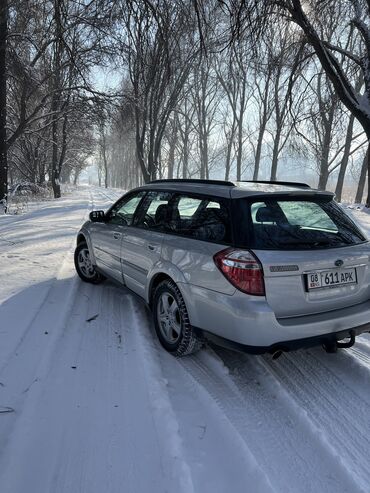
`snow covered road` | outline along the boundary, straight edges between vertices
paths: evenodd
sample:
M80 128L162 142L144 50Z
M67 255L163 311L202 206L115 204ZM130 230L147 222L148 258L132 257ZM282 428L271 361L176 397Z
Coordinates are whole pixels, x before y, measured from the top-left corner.
M126 291L108 282L95 286L83 284L74 273L73 252L76 232L92 208L105 208L118 196L116 191L82 188L78 192L57 201L46 203L24 216L0 217L0 493L177 493L370 492L370 337L362 336L354 348L330 356L319 349L292 353L272 362L270 357L247 356L218 348L209 348L194 356L177 360L163 351L155 340L149 314L143 304ZM364 226L370 227L369 215L357 212Z

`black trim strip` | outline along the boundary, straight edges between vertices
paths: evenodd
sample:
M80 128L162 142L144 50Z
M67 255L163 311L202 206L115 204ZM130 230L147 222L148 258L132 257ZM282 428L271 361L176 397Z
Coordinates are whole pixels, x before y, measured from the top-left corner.
M95 245L93 245L93 249L94 249L98 250L106 255L111 257L115 259L116 261L120 262L121 258L113 254L108 252L101 248Z
M121 264L127 265L127 266L136 270L145 275L149 274L148 273L148 270L131 263L126 260L122 259L119 260L121 260Z

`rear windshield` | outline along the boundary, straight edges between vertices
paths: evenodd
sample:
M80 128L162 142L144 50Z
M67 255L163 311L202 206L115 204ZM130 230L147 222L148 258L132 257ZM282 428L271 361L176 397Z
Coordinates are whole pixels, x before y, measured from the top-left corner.
M286 199L260 199L253 202L246 199L239 199L236 213L242 216L236 221L240 225L245 223L245 227L237 226L236 237L237 242L240 246L258 249L312 249L333 248L357 244L367 240L361 232L334 201L311 199L294 200Z

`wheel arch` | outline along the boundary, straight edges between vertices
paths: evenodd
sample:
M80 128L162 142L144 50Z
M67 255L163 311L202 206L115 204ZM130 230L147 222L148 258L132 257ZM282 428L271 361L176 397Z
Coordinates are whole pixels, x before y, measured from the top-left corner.
M76 244L78 245L82 243L86 243L87 245L87 240L85 236L82 232L79 232L77 236Z
M175 282L173 278L169 275L167 273L161 272L157 272L151 279L149 284L148 293L148 303L150 308L152 309L153 299L154 294L155 290L159 284L165 280L169 280L173 282Z
M163 281L167 279L171 281L176 285L184 300L188 313L190 322L198 320L197 311L189 284L181 272L175 268L170 268L166 269L162 268L157 270L152 276L148 283L148 287L146 293L146 300L151 310L153 307L153 297L156 287Z
M91 239L88 231L83 229L78 232L76 242L76 246L78 246L82 243L86 243L89 249L91 258L94 264L95 265L96 265L96 261L93 247L92 246Z

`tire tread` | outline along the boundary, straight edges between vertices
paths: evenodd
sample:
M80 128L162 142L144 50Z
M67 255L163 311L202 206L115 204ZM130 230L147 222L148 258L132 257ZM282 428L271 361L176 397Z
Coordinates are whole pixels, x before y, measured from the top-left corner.
M181 357L189 355L196 352L201 349L203 342L195 332L190 323L188 313L185 302L179 289L175 282L170 279L166 279L159 284L156 289L154 295L154 300L157 300L159 292L163 290L164 288L172 290L176 295L176 300L178 304L182 319L182 336L176 348L172 350L168 349L162 342L161 338L159 337L160 341L167 351L171 352L174 356ZM155 320L156 329L158 334L156 315L156 303L154 303L153 315Z

